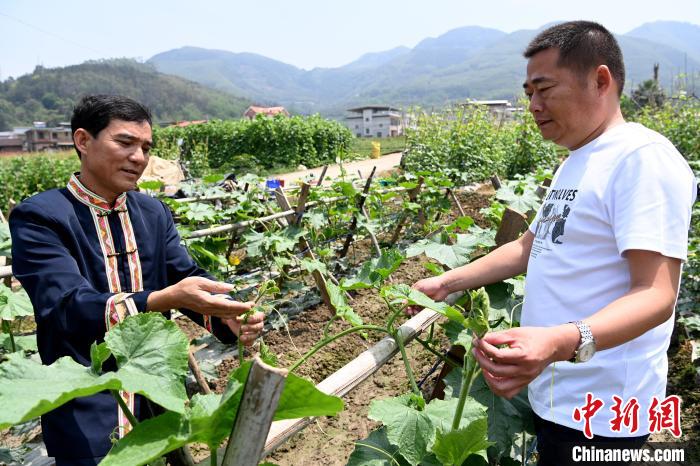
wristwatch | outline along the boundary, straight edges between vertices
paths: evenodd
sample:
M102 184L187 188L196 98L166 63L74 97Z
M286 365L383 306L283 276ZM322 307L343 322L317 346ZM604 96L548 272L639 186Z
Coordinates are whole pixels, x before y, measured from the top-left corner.
M573 357L568 361L574 363L580 363L588 361L593 357L596 351L596 343L589 326L581 320L572 322L578 329L580 333L580 340L578 346L575 351Z

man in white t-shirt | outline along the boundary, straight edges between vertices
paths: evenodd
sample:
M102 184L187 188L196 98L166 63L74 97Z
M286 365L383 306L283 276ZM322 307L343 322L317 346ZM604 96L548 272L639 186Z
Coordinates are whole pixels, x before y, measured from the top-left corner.
M493 393L512 398L526 386L536 419L540 465L561 465L585 458L575 446L604 444L633 448L641 446L649 433L664 427L677 433L668 414L678 410L677 399L666 398L667 350L671 334L682 263L686 258L691 207L695 200L696 182L688 164L666 138L640 125L623 121L619 101L624 82L624 66L619 46L610 32L597 23L578 21L556 25L540 33L529 45L524 55L528 60L525 91L530 100L529 108L544 138L570 149L570 155L558 170L536 219L521 238L499 248L479 260L439 276L419 281L413 286L440 301L454 291L475 288L526 272L526 293L520 328L490 333L475 342L475 354Z

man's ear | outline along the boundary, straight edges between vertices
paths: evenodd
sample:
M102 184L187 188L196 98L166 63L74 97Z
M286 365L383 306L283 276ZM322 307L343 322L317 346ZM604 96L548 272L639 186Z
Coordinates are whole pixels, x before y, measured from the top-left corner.
M606 65L600 65L595 69L595 74L597 89L600 95L606 94L610 92L617 92L616 84L609 69Z
M75 131L73 135L74 143L77 149L80 153L84 155L88 152L88 148L91 141L92 137L88 131L83 128L80 128Z

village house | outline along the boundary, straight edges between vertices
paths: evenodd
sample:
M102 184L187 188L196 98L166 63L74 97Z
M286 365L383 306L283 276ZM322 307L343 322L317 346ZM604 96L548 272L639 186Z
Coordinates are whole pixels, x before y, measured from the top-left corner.
M250 106L244 113L244 117L252 120L259 114L266 116L271 117L278 115L282 115L288 117L290 116L289 112L283 107L279 106L275 107Z
M405 126L404 121L404 117L399 109L388 106L365 106L347 110L352 114L345 118L345 125L358 137L374 137L378 138L393 137L403 135Z
M25 133L30 129L28 128L15 128L11 131L6 131L0 132L0 153L13 153L25 151L27 150L26 137Z
M62 122L56 127L47 127L44 122L34 122L34 125L25 132L26 142L28 151L32 152L69 149L73 147L73 143L70 122Z

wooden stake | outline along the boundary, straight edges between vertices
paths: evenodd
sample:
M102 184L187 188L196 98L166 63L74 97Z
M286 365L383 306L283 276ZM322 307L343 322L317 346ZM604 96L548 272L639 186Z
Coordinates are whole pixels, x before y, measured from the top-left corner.
M497 248L509 242L516 240L528 227L527 217L521 213L508 207L506 207L498 230L495 239Z
M261 458L265 447L265 443L283 390L288 370L269 366L263 362L256 356L251 367L236 417L223 458L222 466L257 466Z
M325 277L317 270L313 270L312 275L323 301L330 310L335 314L336 310L331 301L327 290ZM298 246L303 253L305 257L315 260L315 256L307 239L302 236L299 240ZM286 216L288 224L295 224L301 220L301 215L304 209L304 204L299 203L292 213ZM291 210L289 202L286 196L279 187L275 192L276 199L281 208L285 211ZM308 196L309 185L304 183L298 200L305 202Z
M394 232L390 241L391 246L397 242L404 224L408 217L408 215L404 212L400 218L397 226ZM414 203L421 189L424 179L423 177L419 177L418 183L416 187L408 191L410 201Z
M343 247L337 257L342 258L346 256L353 239L354 234L357 228L357 218L358 212L353 218ZM356 204L358 211L362 211L368 193L371 185L372 180L376 170L376 166L375 166L366 181L362 192L356 200Z
M497 175L493 175L490 180L495 190L497 190L501 188L502 184L500 179Z
M452 189L448 188L449 193L459 212L460 212L460 216L464 217L466 214L454 191Z
M326 174L328 167L328 165L324 165L323 169L317 182L317 186L321 186L322 183Z
M201 390L205 394L210 394L211 390L206 380L192 351L191 347L188 352L188 363L189 367L193 374Z

